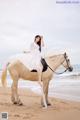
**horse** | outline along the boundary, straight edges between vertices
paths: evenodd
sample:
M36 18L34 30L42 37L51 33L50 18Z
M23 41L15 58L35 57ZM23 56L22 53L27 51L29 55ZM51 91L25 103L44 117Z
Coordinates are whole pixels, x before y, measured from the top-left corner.
M2 84L5 88L6 84L6 82L7 70L8 70L11 77L13 81L12 83L11 90L12 90L11 95L11 100L13 104L22 105L23 105L23 104L19 97L18 92L18 83L19 79L34 81L38 81L38 73L36 72L32 72L26 67L25 66L23 63L20 62L22 61L16 60L14 62L10 63L7 64L5 68L2 72L1 79ZM45 60L48 65L48 67L46 71L44 72L42 72L42 81L43 85L41 89L42 89L41 105L44 107L46 107L46 108L51 105L51 104L48 99L48 95L49 83L51 79L52 79L54 74L55 74L57 69L62 65L63 65L66 70L64 71L68 71L67 70L71 72L73 69L72 64L71 66L70 60L67 55L68 54L65 53L57 55L53 55L46 57L45 56Z

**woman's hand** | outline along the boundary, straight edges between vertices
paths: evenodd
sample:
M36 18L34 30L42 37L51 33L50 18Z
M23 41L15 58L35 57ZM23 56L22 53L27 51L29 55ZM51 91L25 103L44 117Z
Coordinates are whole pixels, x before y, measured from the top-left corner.
M23 51L23 53L30 53L30 51Z

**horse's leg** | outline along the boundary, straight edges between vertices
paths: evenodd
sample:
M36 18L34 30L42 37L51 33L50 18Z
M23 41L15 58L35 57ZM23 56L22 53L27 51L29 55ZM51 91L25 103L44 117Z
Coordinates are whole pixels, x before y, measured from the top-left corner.
M48 80L49 81L45 81L44 88L45 95L47 104L49 106L51 106L51 104L48 99L48 96L49 84L50 81Z
M10 92L12 92L11 99L14 104L17 104L17 95L18 97L17 92L17 83L18 81L13 79L13 82L11 88L12 91Z
M12 94L11 99L14 104L22 105L22 103L20 99L19 100L18 91L18 80L13 80L12 87L11 86L12 90Z
M49 84L49 80L44 80L43 83L43 89L46 101L48 107L49 106L52 104L48 101L48 92ZM44 105L45 107L44 102L42 97L41 102L42 106L44 107Z
M44 107L47 108L47 105L44 92L43 88L43 84L41 80L42 76L41 78L42 74L41 70L40 73L38 70L38 73L39 81L38 81L41 87L42 96L44 104Z
M22 105L22 103L20 99L19 100L18 91L18 78L19 80L18 76L17 71L14 70L13 72L13 69L11 69L9 70L10 74L10 75L13 81L11 88L12 92L11 99L14 104Z
M44 106L43 107L47 108L47 104L44 91L44 88L42 86L41 90L42 88L42 94Z

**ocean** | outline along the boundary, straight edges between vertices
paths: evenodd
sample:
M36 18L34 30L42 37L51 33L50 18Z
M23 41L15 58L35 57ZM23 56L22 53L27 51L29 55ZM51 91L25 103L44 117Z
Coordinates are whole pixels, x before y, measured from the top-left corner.
M57 75L55 74L54 78L50 81L49 90L49 96L52 97L57 98L64 99L72 101L76 101L80 102L80 66L78 63L77 65L73 65L73 72L67 72L61 75ZM28 81L23 80L19 80L19 82L18 86L21 88L25 88L29 89L38 94L41 95L41 89L38 83L37 82L33 82L26 80ZM12 81L8 73L7 79L8 83L8 87L11 87ZM57 72L62 71L62 69L61 69ZM1 73L3 71L0 71L0 75ZM1 87L1 83L0 85Z

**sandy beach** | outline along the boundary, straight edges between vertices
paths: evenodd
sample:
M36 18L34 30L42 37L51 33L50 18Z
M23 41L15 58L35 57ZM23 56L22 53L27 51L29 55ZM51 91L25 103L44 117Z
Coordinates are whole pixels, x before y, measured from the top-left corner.
M23 103L23 106L17 106L12 104L11 99L11 92L10 88L4 88L0 87L0 112L8 112L9 116L9 120L80 120L80 103L78 102L73 102L59 99L53 98L49 98L50 102L51 100L52 105L53 106L51 106L46 109L42 108L40 102L41 96L38 95L34 93L30 90L29 89L19 88L19 94L21 99Z
M8 112L8 120L80 120L80 13L80 0L0 0L0 120L1 120L1 113ZM41 88L39 84L35 80L31 73L29 76L25 67L30 67L26 64L27 62L31 66L30 70L35 69L38 61L37 56L41 57L47 60L46 57L50 57L50 62L46 61L49 66L52 70L54 75L50 78L51 71L50 74L47 71L43 76L44 80L52 79L50 82L48 96L49 94L49 101L51 102L51 106L46 109L41 106ZM20 77L18 84L19 90L18 88L18 93L21 100L23 104L22 106L14 105L11 101L11 87L13 80L11 78L18 80ZM7 78L6 76L7 83L7 87L3 89L1 82L1 77L3 69L7 70ZM37 42L35 38L36 34L42 36L42 41L39 46L39 39ZM36 57L30 57L26 55L30 50ZM26 65L26 66L19 69L18 66L23 66ZM9 70L5 69L10 65ZM35 62L35 66L30 64ZM15 65L13 57L16 60ZM73 68L73 72L69 72ZM32 77L33 81L29 81ZM18 55L21 55L19 60ZM39 64L42 59L39 59ZM33 46L32 43L37 44ZM19 64L17 66L17 59ZM60 68L56 70L57 66ZM59 74L63 72L65 74ZM13 74L15 74L14 78L13 78ZM39 53L38 55L34 53ZM10 64L12 62L12 67ZM18 74L16 73L18 69ZM31 60L30 62L30 58L32 58ZM53 58L57 58L56 60ZM31 67L34 66L34 68ZM10 70L10 74L9 73Z

